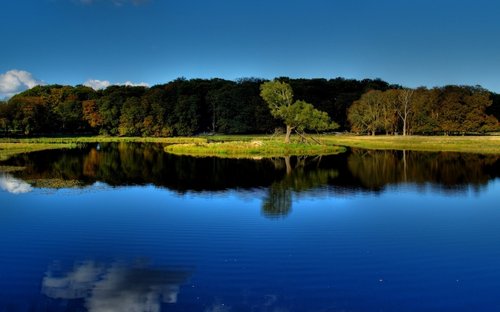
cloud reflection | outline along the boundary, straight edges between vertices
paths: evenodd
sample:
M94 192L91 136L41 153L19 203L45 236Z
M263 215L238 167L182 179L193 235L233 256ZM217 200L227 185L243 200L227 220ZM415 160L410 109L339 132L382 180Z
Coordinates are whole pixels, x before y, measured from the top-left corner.
M91 289L93 288L95 283L104 272L104 268L97 266L94 262L91 261L85 262L78 265L70 272L63 276L54 277L52 271L48 271L42 281L42 293L54 299L77 299L86 297Z
M184 283L190 274L189 270L177 268L161 269L141 267L129 267L117 264L106 267L91 261L76 264L72 271L62 274L55 274L52 270L47 271L42 281L42 294L55 299L84 299L86 308L91 312L137 311L160 312L162 303L176 303L178 294L180 290L180 284Z
M1 189L10 193L15 194L27 193L32 191L32 189L31 185L19 179L17 179L12 176L8 174L0 174L0 187Z

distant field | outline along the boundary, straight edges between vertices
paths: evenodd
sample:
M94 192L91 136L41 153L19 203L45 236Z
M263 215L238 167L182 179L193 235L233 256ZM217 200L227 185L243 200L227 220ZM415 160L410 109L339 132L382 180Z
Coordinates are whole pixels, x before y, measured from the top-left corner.
M129 137L103 137L99 136L91 137L39 138L30 138L14 139L4 138L0 139L0 160L4 160L16 154L51 149L74 148L83 143L114 142L145 142L165 144L167 152L200 156L241 157L295 155L329 154L341 151L337 146L355 147L359 148L372 149L408 150L423 151L446 151L491 154L500 154L500 136L370 136L340 135L313 135L322 145L309 141L314 144L300 144L298 136L293 136L291 145L284 145L282 136L258 135L216 135L214 136L155 138Z
M419 151L448 151L474 153L500 154L500 136L382 136L365 136L343 135L328 135L326 136L319 136L324 143L330 144L370 149L412 150Z

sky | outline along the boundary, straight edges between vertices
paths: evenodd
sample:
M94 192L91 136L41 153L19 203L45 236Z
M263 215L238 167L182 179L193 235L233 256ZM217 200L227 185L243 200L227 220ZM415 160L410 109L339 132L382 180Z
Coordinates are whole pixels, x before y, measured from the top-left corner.
M164 83L179 78L223 78L232 80L244 77L271 78L286 76L294 78L378 78L408 87L426 86L430 87L451 84L479 85L500 93L500 1L490 0L223 0L1 0L0 6L0 99L38 84L85 84L98 89L112 84L151 85Z

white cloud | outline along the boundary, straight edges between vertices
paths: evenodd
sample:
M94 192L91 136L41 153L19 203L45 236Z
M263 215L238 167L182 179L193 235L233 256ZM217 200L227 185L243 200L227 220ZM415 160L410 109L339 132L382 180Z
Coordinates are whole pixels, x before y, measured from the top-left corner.
M15 178L10 175L6 174L2 174L1 176L0 174L0 189L4 189L3 190L13 194L16 194L27 193L33 190L32 189L31 185L21 180Z
M104 81L91 79L84 82L84 85L92 88L95 90L105 89L106 88L110 86L111 84L109 81L105 80Z
M149 87L149 84L145 83L146 82L134 83L130 81L127 81L121 84L117 84L119 85L132 86L136 86Z
M104 89L112 85L133 86L138 86L149 87L149 86L146 82L135 83L128 81L120 83L111 83L111 82L107 80L102 80L90 79L85 82L84 81L84 85L92 88L96 90Z
M38 85L43 85L44 82L35 78L32 74L26 71L20 70L10 70L3 74L0 74L0 98L9 98L18 93L31 88Z

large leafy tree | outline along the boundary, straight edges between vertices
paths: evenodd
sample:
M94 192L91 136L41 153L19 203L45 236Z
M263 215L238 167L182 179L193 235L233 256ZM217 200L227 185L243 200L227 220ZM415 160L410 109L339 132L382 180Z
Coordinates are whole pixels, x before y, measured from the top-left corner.
M261 96L268 104L271 114L276 118L283 120L286 126L286 130L285 143L289 143L291 134L293 130L302 131L306 129L319 131L337 128L337 124L331 121L327 113L315 109L312 104L299 100L294 102L293 95L293 91L290 85L284 82L275 80L266 82L261 85Z
M486 130L492 130L496 127L494 117L486 115L486 109L492 105L489 92L479 87L447 86L440 89L440 95L438 105L439 116L438 121L440 128L445 134L453 134L471 132L482 132Z
M363 95L360 100L354 102L348 110L348 120L350 121L353 131L360 133L368 132L374 135L378 131L384 128L383 113L384 100L382 91L371 90Z

